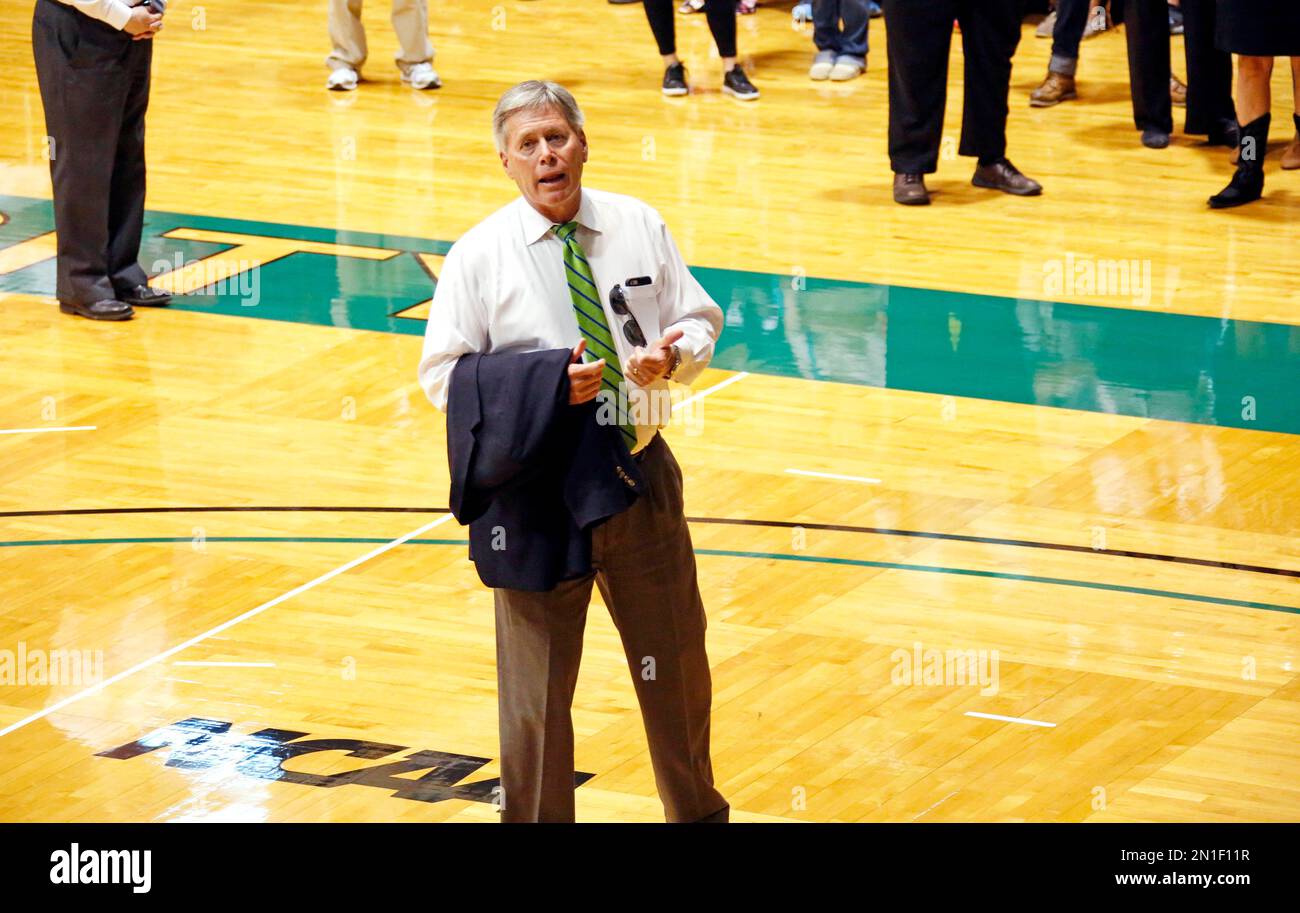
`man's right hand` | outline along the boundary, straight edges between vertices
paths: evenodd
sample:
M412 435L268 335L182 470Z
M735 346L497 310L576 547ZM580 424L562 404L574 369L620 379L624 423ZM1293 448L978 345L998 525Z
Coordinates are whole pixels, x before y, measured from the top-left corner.
M584 365L581 361L581 357L586 348L586 340L582 339L572 351L571 362L567 369L570 383L569 405L579 405L590 401L595 398L600 389L603 370L605 363L604 358Z
M124 27L125 31L134 36L136 40L152 37L161 26L163 15L152 13L146 6L138 6L132 8L130 17Z

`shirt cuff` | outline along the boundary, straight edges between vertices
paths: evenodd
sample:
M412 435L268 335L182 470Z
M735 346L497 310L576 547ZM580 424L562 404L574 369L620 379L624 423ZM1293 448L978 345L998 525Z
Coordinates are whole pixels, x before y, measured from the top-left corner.
M130 19L132 14L131 7L121 0L109 0L105 9L105 21L116 29L122 30Z

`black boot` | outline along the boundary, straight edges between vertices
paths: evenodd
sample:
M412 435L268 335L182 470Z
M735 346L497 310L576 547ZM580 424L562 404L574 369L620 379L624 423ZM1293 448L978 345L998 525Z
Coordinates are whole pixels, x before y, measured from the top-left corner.
M1207 139L1207 146L1221 146L1235 149L1239 149L1240 143L1240 127L1234 118L1217 121L1209 132Z
M1252 122L1242 126L1237 169L1230 182L1224 190L1208 199L1209 206L1216 209L1235 207L1255 201L1261 197L1264 183L1263 162L1266 150L1271 115L1266 113Z

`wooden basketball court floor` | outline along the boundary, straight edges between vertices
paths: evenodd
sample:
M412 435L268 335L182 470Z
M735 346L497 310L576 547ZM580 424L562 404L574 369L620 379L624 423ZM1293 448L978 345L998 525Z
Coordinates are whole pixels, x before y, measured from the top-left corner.
M0 820L491 821L498 751L491 599L465 558L464 532L447 514L444 424L414 383L423 313L446 246L514 193L492 153L488 113L501 90L524 77L552 77L572 87L588 116L588 185L633 194L656 206L728 318L717 357L666 434L683 465L714 669L714 774L741 821L1224 821L1300 819L1300 303L1295 265L1300 175L1269 168L1265 201L1227 214L1203 206L1229 175L1225 155L1179 135L1167 151L1143 150L1129 118L1122 31L1084 43L1078 100L1047 111L1027 107L1049 53L1027 25L1013 74L1010 157L1047 188L1041 199L1013 199L969 187L970 160L955 158L961 80L959 48L934 206L906 209L889 201L883 22L872 21L869 73L844 86L809 82L810 34L792 29L786 3L741 20L741 51L764 97L747 106L723 97L702 16L676 20L697 92L671 102L658 95L659 65L641 9L585 0L430 3L442 90L418 94L398 84L385 4L367 5L372 58L358 93L326 93L324 4L175 5L155 46L145 263L161 286L194 293L121 325L62 317L54 306L50 194L26 0L5 0L0 47L9 63L0 126L0 594ZM579 820L653 821L661 817L628 671L608 615L594 604L575 706ZM1290 124L1290 88L1279 66L1273 123Z

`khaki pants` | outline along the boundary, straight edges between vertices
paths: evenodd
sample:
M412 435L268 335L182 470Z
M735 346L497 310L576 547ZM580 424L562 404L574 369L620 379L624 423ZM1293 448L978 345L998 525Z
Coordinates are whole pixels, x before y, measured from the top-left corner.
M364 29L361 22L362 0L330 0L328 18L329 32L334 50L326 61L330 70L348 67L359 71L367 58L367 47ZM393 0L391 20L400 45L400 53L395 57L399 70L404 74L417 64L432 62L434 49L428 37L427 0Z
M621 637L643 717L657 787L668 821L727 820L728 803L714 787L709 749L711 680L705 645L706 618L697 583L694 555L682 505L682 477L677 463L663 438L658 436L640 455L648 490L630 508L598 527L593 534L593 572L585 577L561 582L554 590L542 593L495 589L503 822L570 822L574 820L574 739L571 710L581 657L584 627L593 583L598 586Z

